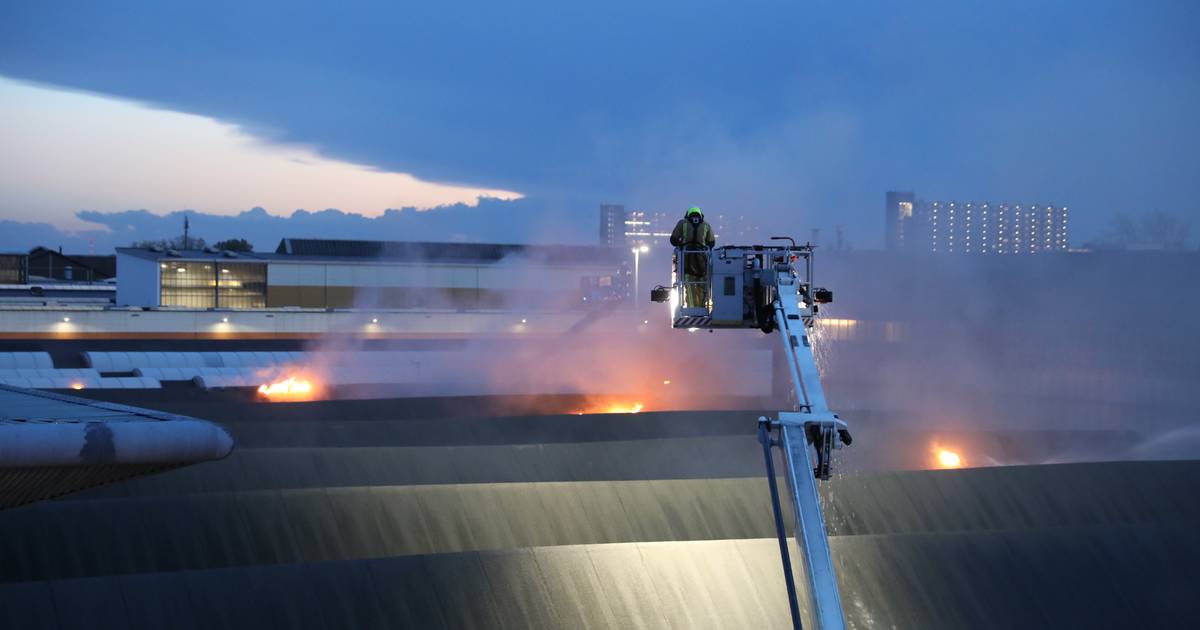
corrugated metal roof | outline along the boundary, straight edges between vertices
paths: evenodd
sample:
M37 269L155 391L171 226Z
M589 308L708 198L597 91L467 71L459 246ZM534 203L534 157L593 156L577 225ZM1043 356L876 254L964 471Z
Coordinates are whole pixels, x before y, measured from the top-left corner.
M202 420L111 403L94 401L47 392L0 385L0 510L152 472L225 457L233 448L232 438L220 427Z
M11 468L0 468L0 510L58 497L71 493L149 474L177 468L187 465L186 463L170 464L95 464L83 466L38 466Z
M451 425L432 447L409 402L372 400L274 405L243 403L227 410L232 431L257 431L260 443L216 465L190 468L89 494L0 514L0 627L93 628L223 627L618 628L789 628L787 605L757 447L748 428L729 440L730 421L712 424L706 414L511 418L489 435L477 429L500 418L447 421L440 412L425 419ZM851 627L1186 627L1200 609L1191 587L1200 575L1197 495L1200 469L1196 462L1113 463L850 475L835 479L828 495L829 526ZM528 443L545 429L554 441L577 434L589 443ZM647 423L675 443L645 445ZM495 449L495 457L462 447L482 441ZM723 468L740 457L751 478ZM676 479L681 467L696 467L696 478ZM608 481L606 468L627 477ZM590 441L623 436L621 444ZM348 456L335 462L319 451ZM362 441L372 449L345 448Z
M273 253L238 252L236 257L227 256L219 252L215 253L202 250L171 250L172 254L165 251L157 251L145 248L125 247L119 247L114 250L120 254L156 261L161 260L191 261L202 260L206 261L215 260L227 261L231 263L244 262L259 262L280 257Z
M201 250L181 250L170 253L141 248L116 248L118 253L156 261L208 261L217 260L230 263L272 261L276 262L325 261L333 262L368 261L461 264L496 263L507 259L527 261L531 263L568 266L577 265L618 265L623 259L623 249L593 246L558 246L470 243L414 242L284 238L275 252L238 253L237 258Z

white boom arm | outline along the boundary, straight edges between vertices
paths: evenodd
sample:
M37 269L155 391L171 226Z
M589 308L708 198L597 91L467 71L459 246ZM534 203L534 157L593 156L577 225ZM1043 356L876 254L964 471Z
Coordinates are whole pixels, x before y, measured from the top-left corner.
M845 630L845 621L815 480L830 478L831 450L851 442L847 426L827 406L809 337L819 303L831 302L833 293L813 286L812 245L797 246L793 240L789 246L729 246L713 249L694 247L676 249L672 287L656 287L651 294L652 301L670 303L673 328L758 328L768 333L778 330L799 410L779 413L776 419L759 418L758 434L764 450L776 526L794 628L800 630L802 622L775 474L772 446L781 449L794 512L796 541L801 553L800 571L807 587L805 596L812 625L818 630ZM816 451L816 466L811 459L809 445Z
M776 442L784 453L785 475L791 495L795 521L795 535L801 555L801 573L807 584L808 608L815 627L820 630L840 630L845 628L836 573L834 569L816 483L816 477L829 478L830 449L838 447L843 437L848 437L846 424L828 409L808 334L812 323L811 305L802 302L797 277L781 273L776 275L777 294L774 305L776 322L800 410L796 412L781 412L775 421L760 419L768 436L771 429L777 429L779 436ZM809 456L809 442L816 446L817 462L815 468ZM790 581L791 567L785 566Z

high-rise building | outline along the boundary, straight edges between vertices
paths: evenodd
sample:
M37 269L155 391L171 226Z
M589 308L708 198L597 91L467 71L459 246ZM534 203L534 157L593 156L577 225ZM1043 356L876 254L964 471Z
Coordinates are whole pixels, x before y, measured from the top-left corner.
M913 192L888 191L886 195L885 216L885 242L887 250L902 250L911 248L906 238L906 230L914 213L916 202L916 198Z
M627 214L623 205L615 204L602 204L600 208L599 223L599 245L610 247L624 247L626 243L625 233L626 229Z
M650 246L667 245L675 223L664 212L657 212L640 210L627 213L624 223L624 230L625 244L632 246Z
M645 210L626 211L624 205L606 204L600 206L600 245L614 247L670 247L669 238L682 213L673 213ZM746 215L718 214L705 217L722 243L750 243L761 237L759 228Z
M994 204L985 204L934 201L918 204L911 216L906 218L901 225L904 246L897 249L946 253L989 254L1021 254L1063 251L1068 250L1068 211L1066 207L1050 205Z

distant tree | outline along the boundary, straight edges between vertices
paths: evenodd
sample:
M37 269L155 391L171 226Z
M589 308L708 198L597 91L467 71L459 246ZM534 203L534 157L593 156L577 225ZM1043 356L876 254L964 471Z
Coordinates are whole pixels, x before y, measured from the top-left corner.
M1127 249L1177 251L1188 249L1191 227L1190 222L1182 217L1159 209L1138 218L1125 213L1118 213L1114 215L1111 228L1099 244L1110 249Z
M220 250L227 250L235 252L253 252L253 245L246 239L237 238L235 239L228 239L214 243L213 247Z
M188 237L187 247L184 247L184 236L180 236L169 239L155 239L136 241L130 245L136 248L149 248L153 246L158 246L167 249L202 249L206 246L206 242L203 238L195 237Z

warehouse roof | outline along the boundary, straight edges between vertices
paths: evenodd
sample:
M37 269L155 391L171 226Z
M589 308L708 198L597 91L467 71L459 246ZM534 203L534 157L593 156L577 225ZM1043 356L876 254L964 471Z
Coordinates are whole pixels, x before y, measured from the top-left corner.
M118 253L153 260L173 259L177 260L270 261L369 261L461 263L495 263L513 257L544 264L570 265L585 264L616 265L622 260L622 249L594 246L561 246L473 243L422 242L283 238L275 252L240 252L235 254L211 250L156 250L144 248L117 248Z

